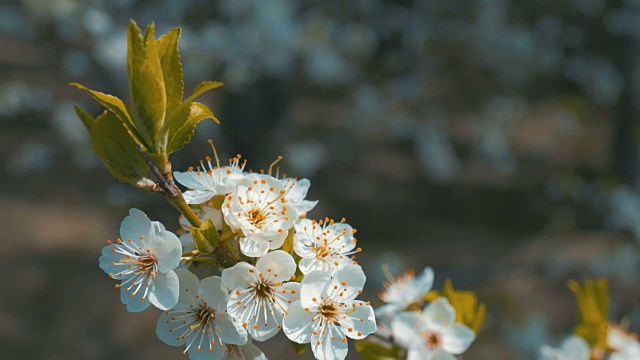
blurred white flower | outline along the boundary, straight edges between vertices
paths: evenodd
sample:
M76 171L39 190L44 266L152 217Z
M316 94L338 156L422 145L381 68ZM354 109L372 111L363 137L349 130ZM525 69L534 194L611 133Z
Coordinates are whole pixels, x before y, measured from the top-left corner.
M433 287L434 273L431 267L426 267L421 274L416 277L414 271L409 271L394 279L391 277L385 285L385 290L380 294L380 298L387 303L376 310L376 315L383 317L388 317L404 310L413 303L422 303L424 295Z
M393 319L391 325L395 342L402 347L408 350L407 360L433 359L442 360L455 360L456 356L466 351L475 338L475 333L465 325L455 323L455 311L446 298L440 298L427 305L423 312L402 312Z
M539 360L589 360L590 356L590 349L588 343L581 337L575 335L571 335L564 340L559 348L555 348L545 345L540 349L540 353Z
M608 346L616 351L610 355L610 360L635 360L640 359L640 342L638 342L638 338L632 335L627 333L617 326L612 326L610 325L608 330L607 339Z

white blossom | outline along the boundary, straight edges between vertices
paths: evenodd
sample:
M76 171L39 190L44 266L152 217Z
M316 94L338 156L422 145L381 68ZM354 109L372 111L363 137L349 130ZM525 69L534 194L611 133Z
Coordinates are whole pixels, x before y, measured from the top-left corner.
M575 335L571 335L564 340L559 348L553 348L545 344L540 350L539 360L590 360L590 349L588 344L582 337Z
M188 353L191 360L215 360L222 359L225 355L225 349L228 344L237 345L244 345L248 339L246 331L234 321L226 311L227 295L221 288L221 278L216 276L206 278L200 281L192 273L185 269L177 269L176 272L180 280L179 300L173 309L163 312L158 320L156 331L157 336L165 343L172 346L179 346L186 345L184 354Z
M240 239L240 249L245 256L256 257L264 255L269 251L281 247L287 235L288 230L292 228L297 215L296 211L290 207L284 195L285 191L282 182L273 177L265 175L252 174L247 176L238 183L237 189L226 197L222 207L224 219L234 232L241 231L244 237Z
M222 287L230 293L227 306L229 314L233 316L237 322L246 328L251 337L259 341L264 341L274 336L280 330L283 317L291 303L299 299L300 295L300 284L289 280L295 279L296 264L292 256L281 250L276 250L261 257L254 266L244 262L239 262L232 267L224 270L222 274Z
M424 294L431 290L434 278L434 273L431 267L427 267L417 277L413 271L409 271L394 279L392 277L385 285L385 290L380 294L380 298L387 303L376 310L376 315L383 317L391 316L400 311L404 310L413 303L422 303Z
M314 208L318 203L318 201L305 200L308 191L310 186L310 181L307 179L283 178L282 181L285 191L285 197L289 204L289 206L296 210L298 217L306 217L306 214Z
M333 278L329 273L322 271L314 271L306 275L301 283L300 300L291 304L283 321L283 329L288 338L297 343L311 343L311 348L316 358L322 360L340 360L345 358L348 350L347 337L354 339L362 339L376 331L376 324L373 310L369 304L355 299L361 293L366 279L364 273L360 267L355 265L351 265L337 272Z
M608 346L615 351L610 356L610 360L635 360L640 359L640 344L637 337L627 333L620 328L619 327L610 325L608 329L607 340Z
M178 300L178 277L173 270L179 265L182 252L181 243L176 235L166 230L160 222L153 222L141 211L137 209L131 209L128 216L121 223L120 236L115 243L111 243L103 249L99 262L100 268L112 278L122 281L115 287L120 289L122 302L127 305L127 309L132 312L143 311L152 304L162 310L171 309Z
M200 164L195 170L191 166L187 172L173 172L175 180L189 189L182 194L188 204L201 204L209 200L216 195L225 195L235 190L237 184L244 176L243 171L247 160L241 161L241 156L239 155L229 160L229 166L213 165L210 157L206 157L206 164L201 159Z
M408 311L398 314L392 321L391 326L395 342L402 347L408 350L407 360L431 359L446 360L456 360L455 356L465 352L475 338L475 333L466 326L455 322L455 311L446 298L439 298L425 307L423 312Z
M299 262L300 269L303 274L307 274L315 270L321 270L333 275L338 271L348 265L357 263L350 257L361 250L356 248L356 240L353 236L354 230L351 226L345 223L336 223L332 221L324 221L317 222L313 220L305 219L301 219L295 226L294 249L297 255L303 258Z

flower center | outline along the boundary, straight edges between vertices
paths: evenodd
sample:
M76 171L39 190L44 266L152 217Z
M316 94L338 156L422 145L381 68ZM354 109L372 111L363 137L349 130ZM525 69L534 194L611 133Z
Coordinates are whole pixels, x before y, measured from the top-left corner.
M273 292L270 285L266 283L258 283L254 288L255 293L259 299L272 299L273 297Z
M439 333L435 332L428 332L423 335L423 337L427 347L430 349L435 350L439 348L440 346L441 341L441 337Z
M317 259L321 259L332 256L334 253L333 249L327 246L319 246L315 248L314 247L315 254L316 252L316 257Z
M151 251L147 254L140 254L138 258L127 259L129 263L134 264L138 266L137 272L142 273L146 273L153 274L156 263L155 257Z
M204 331L204 329L209 329L214 321L215 317L215 309L210 308L207 304L201 300L200 306L195 307L192 313L193 318L192 325L188 327L190 331L195 332L201 329Z
M215 310L210 308L207 306L203 304L202 306L196 315L196 316L201 324L207 325L212 321L211 319L216 316L215 315Z
M326 321L338 322L338 315L341 315L353 313L356 309L356 305L354 303L352 308L345 304L339 303L329 299L328 298L320 308L319 312Z
M225 351L227 352L227 356L232 359L237 357L238 358L242 359L243 357L243 350L242 346L234 345L227 345Z
M247 217L248 217L251 224L257 227L265 220L266 220L266 216L263 214L262 210L258 208L255 208L247 212Z

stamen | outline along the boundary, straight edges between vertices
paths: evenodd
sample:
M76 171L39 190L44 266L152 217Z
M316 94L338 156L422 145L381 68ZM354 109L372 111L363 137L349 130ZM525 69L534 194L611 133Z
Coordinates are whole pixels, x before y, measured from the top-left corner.
M279 155L275 161L270 165L268 171L268 175L270 176L272 175L272 171L273 167L274 166L283 159L283 157Z
M209 139L208 142L212 148L216 162L217 167L220 168L220 163L218 155L212 139Z

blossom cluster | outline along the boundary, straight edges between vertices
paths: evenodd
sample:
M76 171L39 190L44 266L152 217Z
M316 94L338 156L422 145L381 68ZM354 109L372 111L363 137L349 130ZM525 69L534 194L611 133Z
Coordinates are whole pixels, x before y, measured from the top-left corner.
M609 311L608 307L609 297L608 282L604 279L593 280L587 279L582 284L574 280L569 281L568 285L576 297L580 321L574 329L574 333L563 340L562 344L557 349L544 344L539 350L539 360L631 360L640 359L640 343L638 335L631 332L625 327L609 321Z
M540 360L589 360L594 358L599 359L603 358L604 351L595 349L582 337L574 334L565 338L560 346L556 348L546 345L541 347L539 356ZM640 340L637 335L633 334L618 326L609 323L607 330L607 348L610 353L608 360L631 360L640 359Z
M431 291L434 280L434 271L428 266L417 277L412 270L396 278L390 278L385 290L379 295L386 304L375 310L380 326L377 335L398 346L406 352L408 360L430 359L447 360L455 360L456 356L465 352L476 338L476 333L472 328L460 320L460 314L447 297L456 298L443 290L443 296ZM475 330L479 328L484 315L480 316L476 322ZM424 307L425 299L433 300Z
M305 217L319 202L305 200L310 184L309 180L245 171L246 161L239 155L231 159L228 165L221 166L216 154L215 165L210 157L200 162L200 166L172 174L177 182L188 188L182 195L202 223L209 221L219 242L212 251L203 251L197 240L199 229L184 217L180 216L181 229L175 233L168 231L161 223L151 220L140 210L132 209L122 223L119 238L104 248L99 265L111 278L121 281L118 285L122 301L132 313L142 311L152 305L163 311L157 323L157 336L171 346L182 346L191 359L267 359L254 344L275 337L282 330L288 339L298 344L309 344L316 359L345 359L348 349L347 339L363 339L377 330L373 307L366 301L358 300L367 278L353 255L361 250L356 247L355 230L343 220L338 222L327 219L315 221ZM207 270L220 270L220 276L207 276L212 271L201 272L203 264ZM231 261L223 264L218 260L222 257Z

